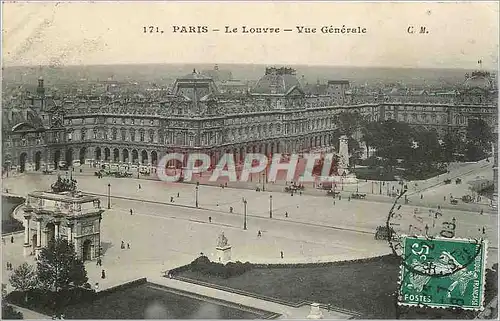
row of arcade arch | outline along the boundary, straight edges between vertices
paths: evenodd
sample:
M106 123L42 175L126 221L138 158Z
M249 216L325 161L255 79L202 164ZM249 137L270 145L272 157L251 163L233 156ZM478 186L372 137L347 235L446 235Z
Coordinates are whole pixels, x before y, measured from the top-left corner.
M69 148L65 150L58 149L53 152L45 162L54 164L54 168L60 168L63 161L67 166L71 166L75 160L79 160L80 164L84 164L87 159L92 159L96 161L119 163L119 162L146 165L157 165L159 159L159 155L157 151L150 151L138 149L99 147L83 147L79 148ZM297 152L311 148L332 145L331 135L321 135L297 140L293 140L282 142L271 142L238 147L234 146L230 148L216 150L208 152L214 162L223 153L233 153L237 162L243 160L246 153L265 153L266 155L272 153L286 153ZM32 160L25 151L19 155L20 172L25 172L27 163L33 163L35 172L41 170L44 156L41 151L35 151ZM13 163L7 154L5 164Z

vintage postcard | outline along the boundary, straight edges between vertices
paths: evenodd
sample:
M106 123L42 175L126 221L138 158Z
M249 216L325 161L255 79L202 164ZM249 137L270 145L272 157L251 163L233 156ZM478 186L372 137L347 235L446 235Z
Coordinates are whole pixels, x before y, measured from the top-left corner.
M34 2L2 2L2 319L498 319L498 86L499 2L244 2L240 1L160 2Z

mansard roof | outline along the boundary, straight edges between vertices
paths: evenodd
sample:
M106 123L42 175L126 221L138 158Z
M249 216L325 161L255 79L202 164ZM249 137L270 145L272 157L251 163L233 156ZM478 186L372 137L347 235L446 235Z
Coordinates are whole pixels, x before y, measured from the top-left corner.
M295 90L299 93L303 95L304 93L298 80L295 75L295 70L288 68L266 68L266 73L257 83L251 90L251 94L278 95L287 95L291 93Z
M7 109L4 109L2 113L2 123L4 131L20 132L29 131L39 131L44 129L43 123L40 117L30 108L11 108Z

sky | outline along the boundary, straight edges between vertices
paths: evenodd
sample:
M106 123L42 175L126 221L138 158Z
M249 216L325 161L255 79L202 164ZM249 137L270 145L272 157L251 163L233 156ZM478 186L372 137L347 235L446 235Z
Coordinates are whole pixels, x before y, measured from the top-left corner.
M477 68L480 59L483 68L498 69L499 30L498 26L499 2L452 3L324 2L140 2L91 2L69 3L18 2L3 4L2 59L4 66L35 65L94 65L150 63L236 63L390 67L425 68ZM224 34L225 27L262 27L289 28L295 31L276 34ZM343 27L366 27L367 34L322 34L319 29L323 26ZM210 32L201 34L182 34L172 32L175 25L182 26L207 26ZM318 27L316 34L298 34L296 26ZM157 26L163 33L144 34L144 26ZM428 33L419 35L420 26L425 26ZM409 26L414 26L415 34L407 33ZM211 32L215 27L221 32Z

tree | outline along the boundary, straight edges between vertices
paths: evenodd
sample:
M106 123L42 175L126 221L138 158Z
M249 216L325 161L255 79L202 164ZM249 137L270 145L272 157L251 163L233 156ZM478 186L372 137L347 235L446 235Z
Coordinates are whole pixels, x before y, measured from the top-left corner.
M80 286L86 283L88 279L86 271L82 261L77 257L73 244L64 239L57 239L57 240L49 242L48 246L42 249L37 264L37 273L39 281L47 287L47 288L57 292L76 286Z
M23 315L22 313L17 311L10 305L5 302L3 302L2 305L2 319L6 320L19 319L24 319Z
M464 144L459 134L455 132L449 131L443 136L443 157L446 162L451 162L456 160L456 154L462 154L465 152L464 148Z
M362 121L362 118L360 114L356 112L352 113L353 112L342 112L337 116L339 129L342 135L352 136L359 128Z
M358 164L360 159L361 159L363 152L362 148L357 140L352 137L348 137L348 141L349 153L351 156L349 162L352 167L356 164Z
M12 274L9 279L9 281L16 290L21 291L25 293L25 301L28 302L28 296L29 292L37 287L39 283L37 277L35 270L32 266L25 262L14 270Z
M467 136L467 142L476 145L484 150L490 150L491 144L494 140L494 136L490 127L483 119L469 119L468 122L466 138Z
M491 129L489 125L482 119L469 119L468 123L466 136L467 140L466 145L466 152L465 152L467 159L475 161L484 158L491 149L491 144L495 139Z

